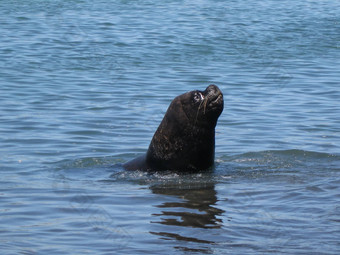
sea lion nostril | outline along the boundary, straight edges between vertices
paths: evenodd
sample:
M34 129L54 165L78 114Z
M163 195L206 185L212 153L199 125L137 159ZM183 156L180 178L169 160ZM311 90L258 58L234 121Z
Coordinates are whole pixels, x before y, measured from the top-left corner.
M205 93L205 95L210 96L218 94L222 94L218 87L217 86L212 84L213 85L210 85L206 88Z

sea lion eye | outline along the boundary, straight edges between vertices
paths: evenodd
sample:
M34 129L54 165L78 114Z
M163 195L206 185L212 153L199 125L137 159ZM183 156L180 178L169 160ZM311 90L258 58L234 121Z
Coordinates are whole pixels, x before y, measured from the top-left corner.
M196 92L194 96L194 100L196 103L199 102L204 99L204 97L200 92Z

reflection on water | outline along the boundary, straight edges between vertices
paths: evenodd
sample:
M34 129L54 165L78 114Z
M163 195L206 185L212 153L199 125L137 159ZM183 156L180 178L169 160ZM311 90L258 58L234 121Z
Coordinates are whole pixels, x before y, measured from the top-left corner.
M217 229L221 228L223 222L218 216L224 213L224 211L216 207L217 198L214 184L207 184L203 187L159 186L154 186L150 188L154 194L159 194L179 198L179 201L169 202L164 202L161 204L155 206L160 209L160 213L156 213L152 215L154 220L150 222L156 224L160 224L163 226L161 232L149 232L152 234L157 235L164 240L171 240L184 241L183 244L187 246L191 243L202 244L214 244L214 240L208 240L204 235L200 235L201 231L193 231L192 228L205 229ZM173 247L181 250L192 251L209 252L210 248L207 247L198 249L196 244L196 250L189 247ZM197 234L197 237L192 237L193 233Z

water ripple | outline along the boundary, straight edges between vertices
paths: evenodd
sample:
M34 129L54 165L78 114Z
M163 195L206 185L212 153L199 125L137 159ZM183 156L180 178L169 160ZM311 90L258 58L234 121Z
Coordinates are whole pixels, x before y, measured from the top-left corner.
M0 143L0 188L0 247L3 254L111 254L180 253L221 254L338 254L340 142L339 71L339 1L228 1L162 1L49 1L0 1ZM210 83L216 83L224 93L225 108L216 128L216 163L213 171L191 175L162 173L126 172L121 164L145 152L154 133L172 99L179 94L196 89L203 89Z

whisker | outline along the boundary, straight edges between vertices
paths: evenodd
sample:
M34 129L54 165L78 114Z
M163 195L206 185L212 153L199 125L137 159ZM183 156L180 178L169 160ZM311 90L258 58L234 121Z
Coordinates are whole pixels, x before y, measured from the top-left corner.
M204 102L204 99L200 104L197 111L195 121L195 125L196 123L198 118L199 112L201 108L201 106Z
M206 97L204 101L204 115L206 112L206 108L208 100L208 97Z

